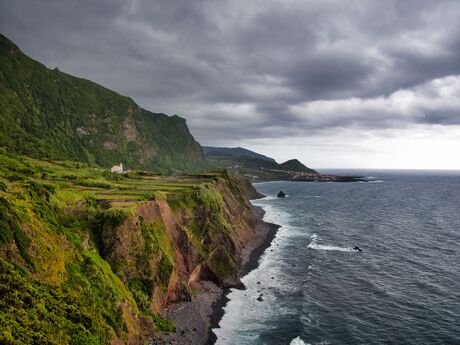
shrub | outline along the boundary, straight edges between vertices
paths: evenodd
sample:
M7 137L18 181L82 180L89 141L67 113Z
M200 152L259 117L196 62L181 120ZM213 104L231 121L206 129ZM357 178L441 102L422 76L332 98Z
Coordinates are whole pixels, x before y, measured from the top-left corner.
M164 318L160 315L151 313L150 315L152 318L159 331L170 333L174 333L175 329L174 322L170 320L168 320Z
M18 273L13 265L0 258L0 293L1 297L0 302L0 344L48 344L52 345L71 344L99 344L106 340L108 335L108 329L101 329L96 320L95 312L78 304L78 300L63 293L58 289L36 283Z
M31 241L29 237L25 233L22 229L16 214L12 209L8 202L5 198L0 198L0 244L11 243L13 239L23 259L33 268L33 262L30 256L27 251Z
M101 179L102 180L88 179L86 180L76 182L78 183L76 184L88 187L94 187L107 189L112 188L115 186L113 184Z
M146 192L143 196L142 199L147 200L166 200L167 196L166 193L158 191L148 191L150 192Z

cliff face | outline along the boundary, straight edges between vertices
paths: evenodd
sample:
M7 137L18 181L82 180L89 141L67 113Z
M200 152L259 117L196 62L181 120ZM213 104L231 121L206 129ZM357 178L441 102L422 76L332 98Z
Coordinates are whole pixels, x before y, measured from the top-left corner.
M171 303L192 299L197 283L201 280L212 280L225 287L240 286L239 274L243 245L254 236L252 225L255 220L246 193L254 193L252 185L246 185L222 171L178 178L135 174L119 176L71 162L60 163L46 162L0 152L0 295L0 342L14 344L140 344L154 330L172 330L174 325L161 317L161 311Z
M239 273L241 262L241 250L244 242L250 240L253 235L251 226L254 219L246 199L239 189L239 185L227 175L222 181L206 183L198 187L196 192L185 195L176 200L153 200L141 204L133 214L129 216L118 225L114 226L111 219L106 219L100 230L100 251L117 275L134 290L134 295L138 302L143 303L153 312L159 312L171 302L189 300L192 295L193 284L202 279L214 281L224 287L240 287Z
M16 45L0 34L0 145L14 152L40 158L64 159L75 160L105 167L109 167L122 161L128 168L156 169L161 172L167 172L171 170L187 170L205 166L201 147L191 135L183 118L150 112L140 107L131 99L87 80L71 76L56 69L52 70L23 54Z

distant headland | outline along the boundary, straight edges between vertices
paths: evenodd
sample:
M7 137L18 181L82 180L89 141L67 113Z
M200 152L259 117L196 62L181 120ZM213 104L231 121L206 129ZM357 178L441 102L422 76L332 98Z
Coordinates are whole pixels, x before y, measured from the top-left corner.
M344 176L327 174L323 174L306 166L296 159L292 159L280 164L275 161L274 159L240 147L235 148L217 147L204 146L203 149L206 159L214 166L227 169L230 173L246 177L255 182L280 180L293 181L339 182L351 182L366 181L366 179L360 176Z

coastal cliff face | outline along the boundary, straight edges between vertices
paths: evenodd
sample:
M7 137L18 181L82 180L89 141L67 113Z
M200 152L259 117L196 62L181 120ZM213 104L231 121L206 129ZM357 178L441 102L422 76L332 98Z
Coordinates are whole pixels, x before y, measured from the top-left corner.
M192 300L198 283L202 280L211 280L223 287L240 287L241 254L245 243L254 236L252 225L255 220L247 196L255 193L252 186L230 176L223 170L200 175L171 178L134 174L123 176L114 176L103 171L83 166L79 163L41 161L2 152L0 156L0 256L0 342L10 344L141 344L155 332L173 330L175 325L161 316L164 309L173 302Z
M90 81L61 72L56 68L52 70L23 54L15 44L0 33L0 145L10 151L38 158L65 159L89 163L94 166L109 167L122 162L130 169L148 169L163 173L193 170L206 167L201 147L191 135L184 119L176 115L170 117L164 114L150 112L140 107L130 98L119 94Z
M98 229L100 238L100 251L103 257L110 265L114 271L128 286L139 289L134 296L153 312L159 312L171 302L190 300L193 292L193 284L203 279L214 281L223 287L236 287L241 286L239 275L241 264L241 252L243 244L252 238L252 225L255 220L247 200L237 181L225 173L216 181L202 183L195 191L168 200L160 198L142 203L129 215L122 217L122 221L109 217L104 218L103 223Z

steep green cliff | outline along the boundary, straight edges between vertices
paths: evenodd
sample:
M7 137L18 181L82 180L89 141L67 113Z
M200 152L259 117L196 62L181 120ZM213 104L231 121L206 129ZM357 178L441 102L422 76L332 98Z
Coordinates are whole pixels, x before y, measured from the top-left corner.
M104 170L69 161L59 162L37 160L0 150L0 296L0 344L143 344L153 331L172 331L175 325L161 317L162 312L170 303L192 299L195 284L202 280L213 280L222 286L240 286L239 274L242 246L254 236L252 225L254 220L246 194L255 192L252 187L220 171L177 177L170 177L134 172L125 175L111 174Z
M133 100L87 80L71 76L56 69L50 70L40 63L24 55L17 46L5 37L0 34L0 145L11 151L39 158L66 159L85 162L95 165L106 167L123 162L127 168L155 169L161 172L167 172L171 169L186 170L204 166L203 154L200 146L189 133L185 120L177 116L152 113L139 107Z

